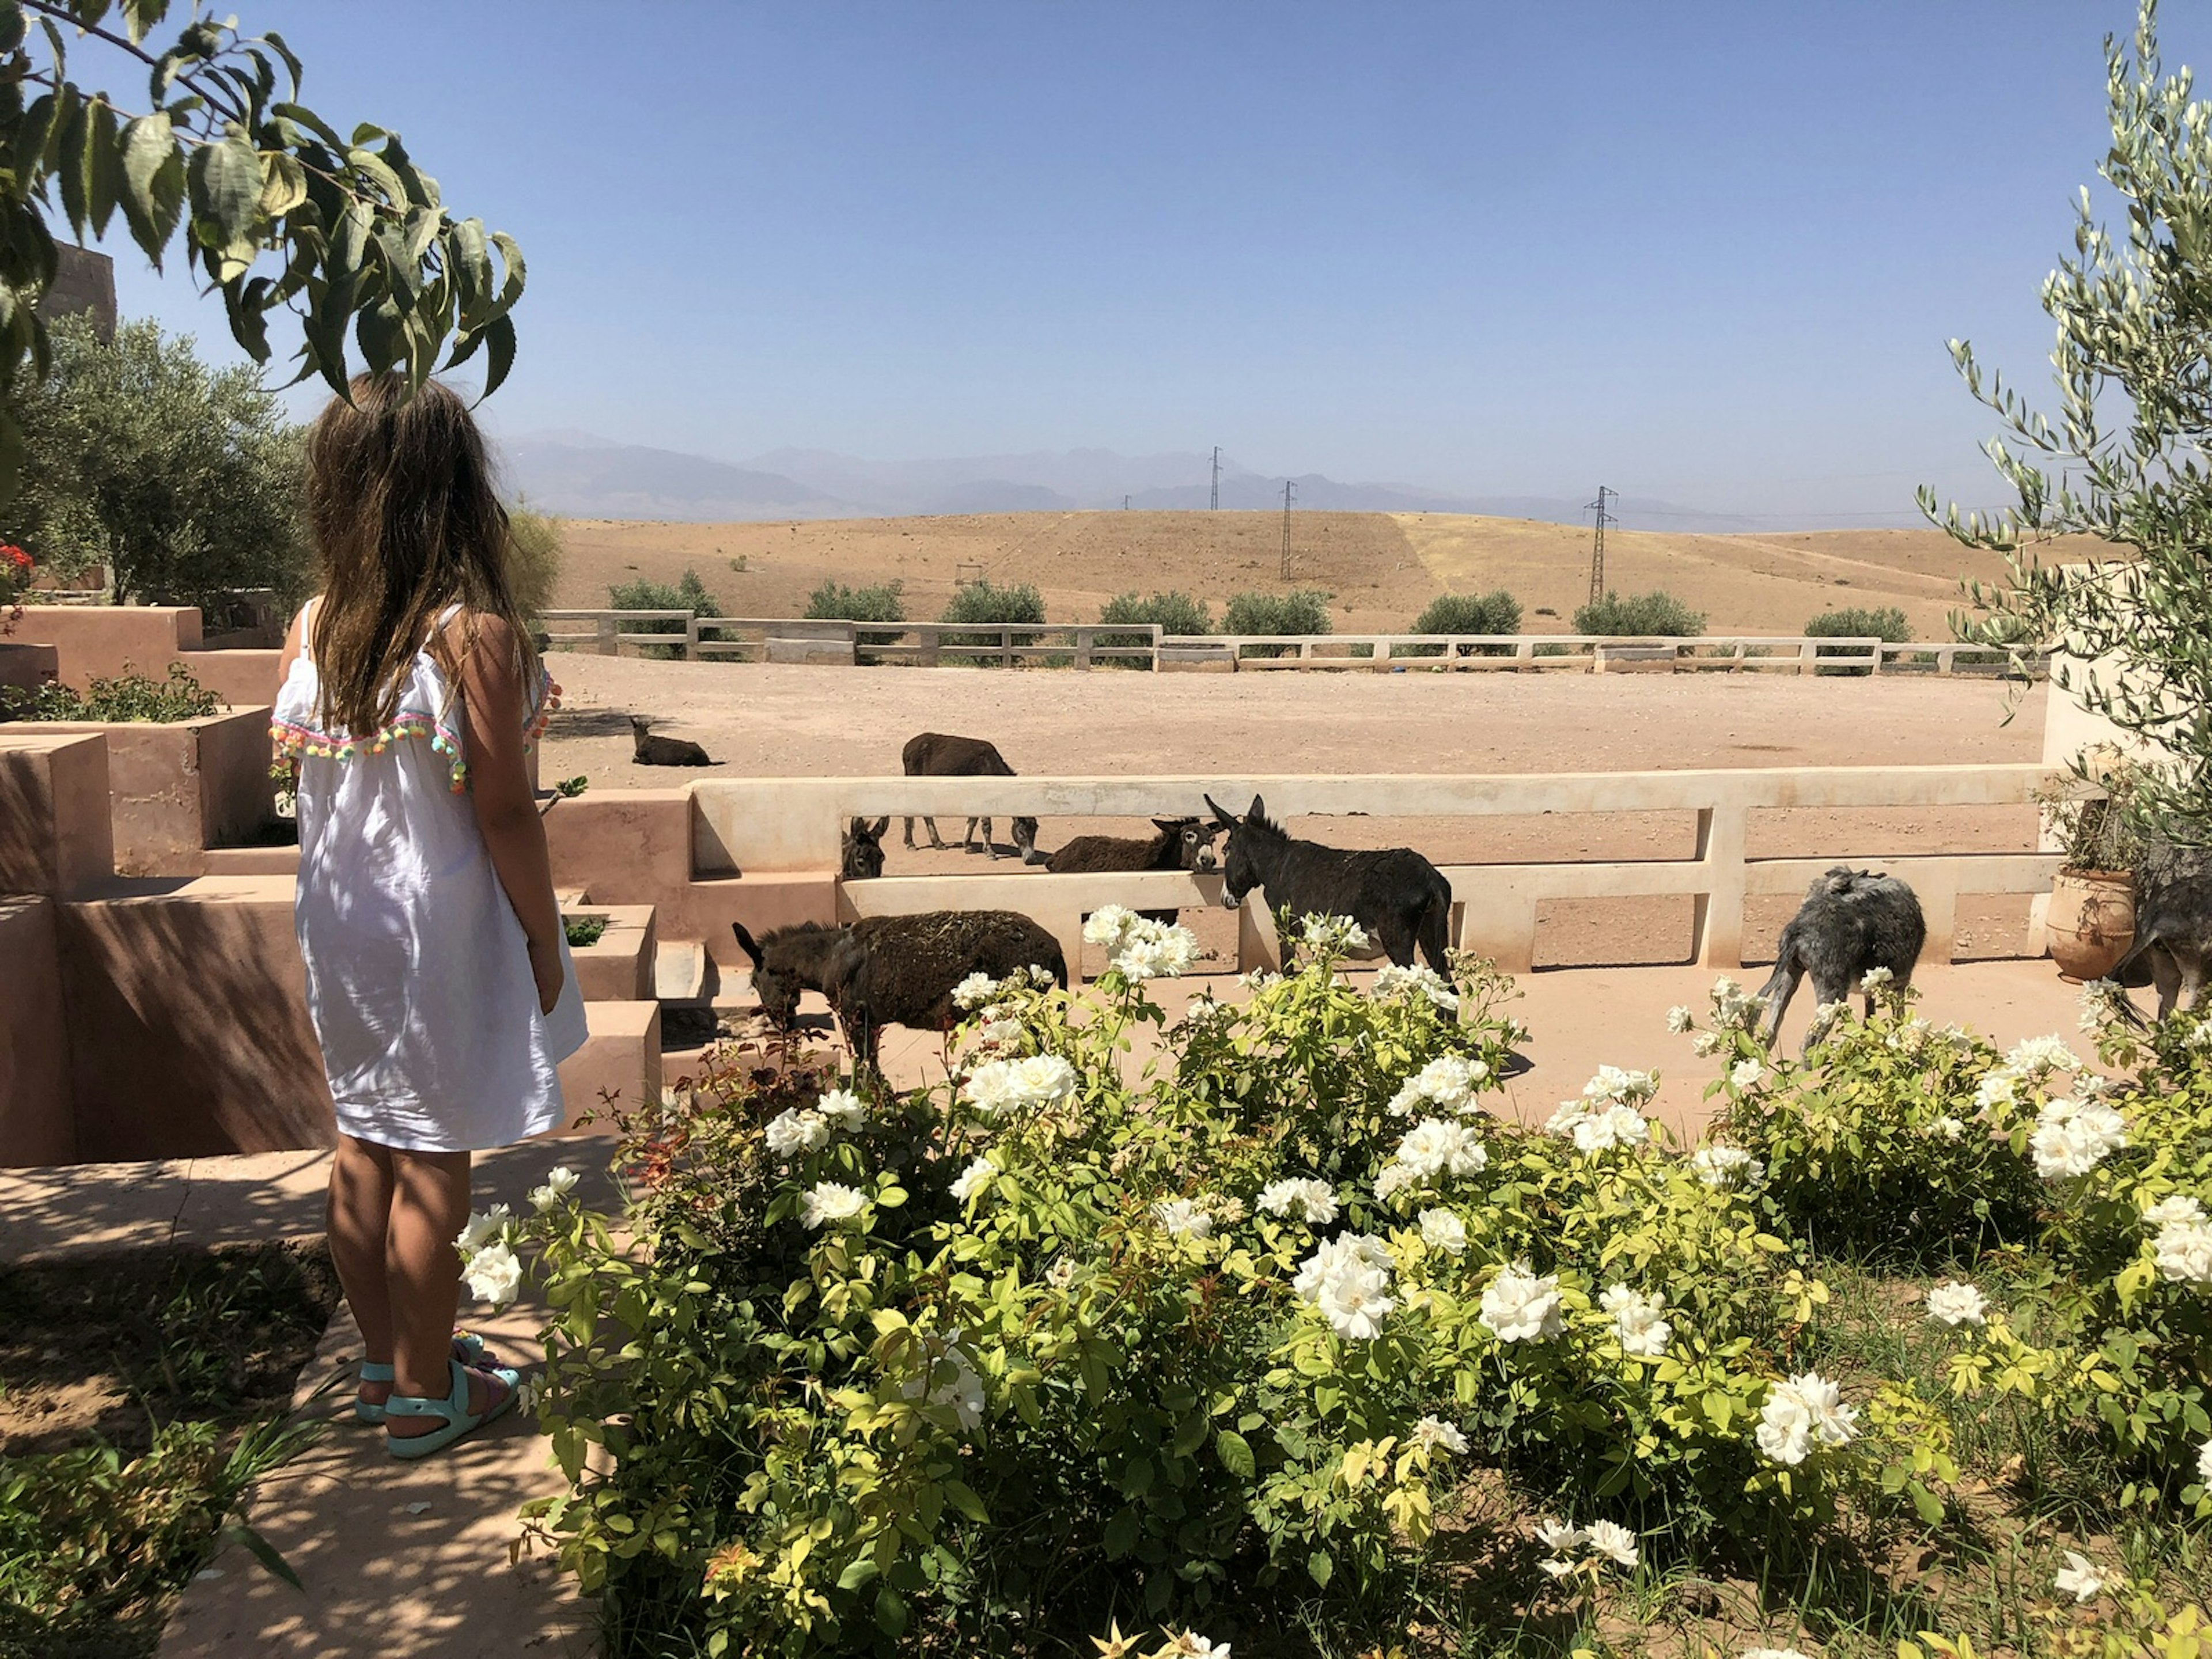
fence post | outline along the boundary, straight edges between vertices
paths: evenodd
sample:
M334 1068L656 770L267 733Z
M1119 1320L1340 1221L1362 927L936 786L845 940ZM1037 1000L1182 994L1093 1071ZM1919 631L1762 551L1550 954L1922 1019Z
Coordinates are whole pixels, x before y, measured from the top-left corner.
M1079 671L1088 671L1092 667L1091 652L1096 630L1087 627L1079 627L1074 630L1076 648L1074 658L1074 667Z
M1951 676L1955 674L1956 646L1940 647L1936 653L1936 672L1939 676Z
M1960 872L1954 860L1915 860L1911 873L1913 893L1919 901L1926 927L1922 960L1947 965L1954 962Z
M617 629L618 618L611 613L601 613L595 619L599 654L608 656L618 655L619 649Z
M1525 638L1516 644L1514 657L1516 672L1524 665L1533 667L1534 658L1534 641L1531 638Z
M687 620L685 633L685 642L683 654L685 661L701 660L698 649L701 639L699 615L695 611Z
M1816 672L1815 664L1818 647L1815 641L1806 638L1800 645L1798 673L1802 676Z
M1881 671L1884 657L1884 642L1877 639L1872 642L1870 648L1871 661L1869 666L1871 675L1878 676Z
M1257 890L1248 896L1238 911L1238 969L1241 975L1263 969L1272 972L1281 972L1282 957L1272 914L1266 908Z
M1733 969L1741 967L1743 916L1746 884L1745 855L1747 810L1741 799L1728 790L1712 805L1698 811L1694 857L1703 865L1706 890L1693 899L1693 953L1700 967Z

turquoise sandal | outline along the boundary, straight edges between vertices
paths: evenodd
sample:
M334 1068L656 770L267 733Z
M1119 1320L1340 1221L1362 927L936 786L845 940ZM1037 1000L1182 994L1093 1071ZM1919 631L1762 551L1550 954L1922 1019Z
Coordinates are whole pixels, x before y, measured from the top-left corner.
M513 1408L520 1396L520 1374L507 1368L487 1368L477 1372L456 1360L449 1362L453 1381L453 1393L445 1400L394 1395L386 1402L387 1415L443 1418L446 1426L418 1435L395 1437L386 1427L386 1449L392 1456L415 1460L447 1447ZM471 1375L479 1375L504 1385L505 1392L480 1414L467 1410Z
M483 1338L475 1333L456 1330L453 1340L450 1358L472 1368L487 1369L487 1348ZM393 1364L362 1361L358 1369L357 1383L392 1383L397 1381ZM367 1425L381 1425L385 1419L387 1407L381 1403L368 1401L356 1396L354 1401L354 1413L357 1420Z

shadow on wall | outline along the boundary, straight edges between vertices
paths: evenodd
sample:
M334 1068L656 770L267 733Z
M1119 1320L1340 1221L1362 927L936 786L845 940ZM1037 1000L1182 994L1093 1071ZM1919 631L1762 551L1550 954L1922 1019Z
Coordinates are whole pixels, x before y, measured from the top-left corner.
M182 881L131 883L129 895L62 907L59 935L80 1158L174 1158L325 1146L333 1144L333 1112L306 1008L304 972L293 941L289 881L283 896L167 897Z

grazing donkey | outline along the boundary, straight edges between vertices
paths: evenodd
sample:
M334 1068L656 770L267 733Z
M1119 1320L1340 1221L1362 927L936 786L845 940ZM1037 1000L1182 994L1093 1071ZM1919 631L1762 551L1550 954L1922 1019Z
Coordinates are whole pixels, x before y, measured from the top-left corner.
M902 754L904 774L909 776L1012 776L1017 775L993 744L984 739L925 732L907 742ZM1041 861L1035 849L1037 820L1022 816L1012 820L1012 831L1016 848L1025 862ZM961 846L971 851L978 822L982 825L983 848L994 860L1001 855L992 842L992 819L969 817ZM945 847L933 817L923 818L932 849ZM913 817L904 819L904 845L915 848Z
M1760 993L1766 1004L1760 1036L1770 1048L1778 1036L1786 1007L1802 977L1810 973L1818 1000L1824 1005L1843 1001L1872 969L1887 969L1899 986L1909 982L1925 939L1926 927L1919 902L1909 885L1894 877L1836 866L1813 881L1799 909L1782 933L1775 969ZM1875 1010L1871 994L1865 999L1868 1015Z
M963 979L979 972L998 980L1032 965L1045 969L1063 989L1069 979L1059 942L1028 916L1005 911L941 911L868 918L840 928L810 923L775 929L757 942L742 924L733 924L738 943L754 963L754 990L764 1012L781 1028L792 1025L802 991L814 988L830 1000L856 1059L873 1067L881 1028L888 1024L940 1031L950 1030L963 1017L951 995Z
M2118 985L2154 983L2158 993L2157 1018L2163 1019L2181 1002L2192 1012L2202 1008L2206 995L2208 957L2212 955L2212 852L2150 839L2136 860L2135 934L2130 949L2106 976ZM2116 1000L2119 1010L2139 1025L2143 1022L2124 992Z
M633 715L629 720L634 738L634 759L638 764L665 766L708 766L716 764L700 745L691 741L651 735L647 720Z
M880 840L888 829L888 816L878 818L872 824L859 817L852 818L841 840L841 878L848 881L873 879L881 877L886 863Z
M1193 817L1152 820L1158 833L1152 838L1119 837L1098 835L1078 836L1043 859L1047 872L1053 873L1085 873L1158 870L1211 871L1217 865L1212 842L1218 830ZM1139 912L1148 919L1173 926L1178 913L1173 909Z
M1223 905L1234 909L1255 887L1262 892L1271 910L1348 918L1369 935L1372 955L1385 955L1401 967L1413 964L1416 945L1435 971L1446 975L1451 891L1449 881L1428 860L1411 849L1342 850L1295 839L1265 816L1263 799L1255 795L1243 818L1230 814L1206 795L1206 803L1229 836L1224 849Z

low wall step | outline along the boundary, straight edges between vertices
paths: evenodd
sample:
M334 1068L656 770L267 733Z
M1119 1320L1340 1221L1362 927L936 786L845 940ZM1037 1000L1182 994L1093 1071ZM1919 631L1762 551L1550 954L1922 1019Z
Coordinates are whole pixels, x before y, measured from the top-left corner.
M655 994L660 1001L697 1001L706 994L708 957L704 942L696 940L665 940L659 943L654 965Z

